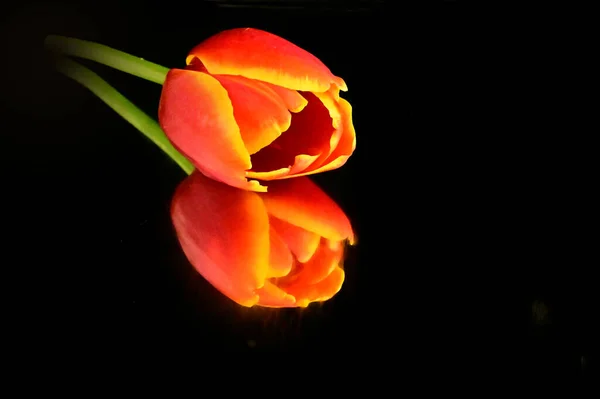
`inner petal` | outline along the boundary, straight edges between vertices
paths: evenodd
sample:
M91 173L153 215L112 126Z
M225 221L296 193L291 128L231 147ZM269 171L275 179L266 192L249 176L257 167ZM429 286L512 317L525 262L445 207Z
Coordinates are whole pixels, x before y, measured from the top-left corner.
M265 172L293 166L297 155L302 154L316 156L328 150L331 137L335 130L329 111L314 94L307 92L300 92L309 103L300 113L291 113L291 123L289 128L269 145L251 156L252 166L251 172Z
M269 234L270 247L269 266L267 273L267 278L276 277L282 277L290 273L294 262L294 259L290 250L280 235L272 225Z
M306 284L298 284L285 288L285 291L290 295L294 296L296 300L296 305L300 307L306 307L312 302L316 302L325 301L331 298L339 292L344 282L345 276L343 269L336 267L326 278L317 283L312 285Z
M321 237L316 234L300 227L296 226L274 217L270 217L269 221L270 223L271 229L277 231L277 233L286 244L289 249L296 257L299 262L304 263L308 261L313 255L319 246Z
M259 289L255 290L255 292L259 297L258 305L266 307L293 307L295 304L295 298L284 291L271 282L270 281L266 281L264 286Z
M350 104L345 99L341 98L339 100L339 104L341 112L341 128L342 132L337 145L324 161L319 160L310 165L303 173L306 174L318 173L338 168L342 166L352 154L356 147L356 136L352 118L352 109Z
M308 102L297 90L293 90L265 82L260 82L270 88L279 95L285 104L288 109L292 112L297 113L303 110L306 106Z
M338 246L333 248L328 244L326 239L321 239L320 246L312 258L308 262L304 263L302 271L294 281L290 283L289 286L306 285L313 285L318 283L323 280L333 272L333 270L343 263L344 251L343 245ZM279 286L285 286L283 284ZM288 284L285 284L286 288Z
M290 127L291 115L282 99L275 91L265 84L238 76L218 75L213 75L222 85L226 89L232 104L235 119L239 127L242 138L249 153L254 154L272 142Z

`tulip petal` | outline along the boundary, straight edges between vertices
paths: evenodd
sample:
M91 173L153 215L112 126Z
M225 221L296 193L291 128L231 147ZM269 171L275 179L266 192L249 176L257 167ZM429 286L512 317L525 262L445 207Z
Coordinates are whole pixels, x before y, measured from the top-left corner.
M296 298L278 287L274 284L268 281L267 280L262 288L256 290L256 294L259 296L259 300L257 304L264 307L291 307L295 306Z
M313 93L318 98L328 111L331 119L331 125L334 129L330 136L329 142L327 148L323 150L319 157L304 168L293 171L294 175L300 175L311 170L316 170L326 161L337 147L343 134L343 130L341 111L339 103L339 96L336 97L332 91L330 90L324 93ZM290 173L291 178L292 173Z
M291 280L289 285L313 285L325 279L337 267L341 265L344 255L344 245L329 246L326 239L321 239L321 242L317 250L311 258L303 264L302 270L292 282Z
M301 93L309 102L302 112L293 114L290 127L267 147L252 155L253 168L248 173L248 177L263 179L274 179L271 175L262 172L269 172L283 168L289 168L297 174L312 164L320 155L329 150L331 137L335 131L329 111L313 93Z
M342 79L333 75L329 69L315 56L279 36L261 30L250 28L238 28L221 32L207 39L192 49L185 62L189 65L195 57L199 58L211 74L239 75L277 85L289 89L314 92L326 92L332 84L345 91L348 87Z
M317 283L312 285L302 284L295 284L285 288L286 292L296 298L296 306L303 307L307 306L312 302L316 302L325 301L331 298L340 291L345 278L345 274L342 268L337 267L324 279Z
M261 186L257 181L248 181L244 172L252 167L250 156L242 139L239 128L234 117L234 111L226 89L213 77L199 71L172 69L168 74L162 90L158 118L161 126L174 146L194 163L196 167L206 175L235 187L256 191L266 191L266 187Z
M265 82L261 82L265 85L267 85L274 91L278 94L286 106L288 110L292 112L297 113L303 110L309 102L296 90L293 90Z
M282 168L270 171L261 172L257 172L249 171L245 173L248 178L258 179L267 181L270 180L275 180L284 178L289 175L291 168L287 166L286 168ZM268 150L264 149L263 151Z
M291 271L294 261L292 254L286 243L273 225L271 225L270 232L270 248L269 269L266 276L268 278L285 276Z
M213 75L222 85L226 89L232 104L235 119L239 127L241 136L246 148L250 155L254 154L271 143L290 127L291 115L281 97L267 85L239 76Z
M297 176L301 176L324 172L336 169L344 165L352 154L356 148L356 135L352 120L351 110L351 106L347 101L340 97L339 101L341 116L341 125L339 129L342 133L339 142L331 154L320 165L317 161L303 172L295 175Z
M271 180L310 175L336 169L344 165L352 154L356 148L356 134L352 119L352 108L348 101L342 98L338 98L339 119L336 118L337 112L333 109L334 105L332 104L331 99L323 99L324 103L328 103L333 124L337 124L335 131L332 133L329 144L329 150L323 152L320 156L300 155L296 156L294 164L291 168L281 169L276 172L248 172L248 177L267 181ZM280 164L281 153L274 149L268 147L263 150L266 153L260 155L265 158L269 157L269 161L265 162L261 159L262 164L269 162L273 165ZM321 99L325 96L318 95Z
M256 172L250 171L245 173L247 177L267 181L275 180L294 176L295 174L303 171L309 167L315 161L320 158L320 155L308 155L303 154L295 156L292 166L271 171L263 172ZM269 160L275 165L280 156L279 150L273 149L267 147L261 151L261 157L266 161L261 164L264 168ZM269 154L273 154L271 158L268 158Z
M267 275L270 256L269 251L269 222L265 207L260 197L255 193L234 188L210 179L195 171L179 185L175 192L171 206L172 221L183 250L190 262L202 276L221 292L243 306L252 306L259 300L254 291L264 285Z
M275 230L299 262L304 263L313 257L319 245L321 238L319 235L296 226L271 216L269 220L270 222L271 228Z
M299 177L297 178L275 181L270 184L268 192L260 194L265 204L269 215L333 241L353 240L353 231L349 220L343 211L329 196L307 177Z
M352 108L349 102L340 97L339 102L341 117L341 122L343 133L338 144L332 154L330 154L329 159L333 161L342 157L348 157L353 153L356 148L356 135L352 117ZM322 172L325 169L321 169Z
M322 103L328 111L331 119L332 127L338 130L341 126L342 119L340 107L339 102L339 98L335 98L331 91L323 93L313 93ZM333 150L337 145L342 134L334 134L331 138L335 137L335 141L332 142L331 149Z

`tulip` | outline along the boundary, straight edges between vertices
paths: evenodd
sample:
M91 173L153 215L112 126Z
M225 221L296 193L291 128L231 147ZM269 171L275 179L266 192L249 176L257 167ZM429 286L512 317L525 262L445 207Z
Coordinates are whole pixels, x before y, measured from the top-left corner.
M189 261L204 278L223 294L242 306L285 307L305 307L314 302L328 300L340 290L345 276L342 266L346 244L354 242L354 234L348 218L335 202L307 177L279 181L270 186L268 193L260 193L234 188L211 179L195 171L177 187L171 206L171 217L180 244Z
M247 28L227 30L209 38L192 49L187 57L185 69L170 69L164 83L159 106L159 123L174 146L183 154L205 175L232 186L251 191L266 192L268 187L259 183L329 171L343 166L356 148L356 141L350 104L338 95L340 91L348 91L345 82L334 75L319 59L281 37L256 29Z

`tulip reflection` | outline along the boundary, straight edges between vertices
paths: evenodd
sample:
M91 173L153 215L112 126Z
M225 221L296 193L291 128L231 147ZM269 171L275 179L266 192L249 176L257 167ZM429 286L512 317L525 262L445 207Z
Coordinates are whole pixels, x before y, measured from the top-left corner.
M287 307L306 307L309 303L328 300L340 290L344 279L342 265L346 244L354 242L354 234L348 218L336 203L308 178L302 177L274 182L267 193L258 193L237 189L210 179L198 172L194 172L180 184L175 193L171 208L172 220L180 243L188 259L200 274L223 294L242 306Z

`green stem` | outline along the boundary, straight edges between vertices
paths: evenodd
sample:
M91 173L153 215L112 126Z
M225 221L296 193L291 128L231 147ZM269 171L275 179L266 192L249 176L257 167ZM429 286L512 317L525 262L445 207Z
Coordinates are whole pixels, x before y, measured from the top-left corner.
M55 64L58 71L80 83L91 91L121 116L130 123L153 142L168 155L189 175L194 170L194 166L180 153L174 148L157 122L141 110L95 73L82 65L65 57L58 57Z
M68 37L54 35L46 36L45 43L45 47L60 54L68 55L91 60L139 77L162 85L164 82L169 69L160 65L153 63L101 44Z

